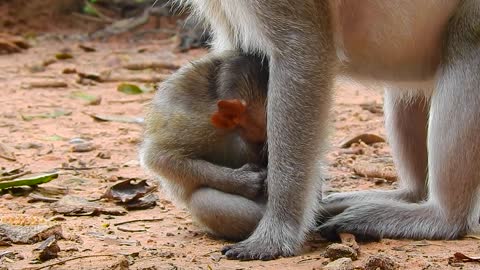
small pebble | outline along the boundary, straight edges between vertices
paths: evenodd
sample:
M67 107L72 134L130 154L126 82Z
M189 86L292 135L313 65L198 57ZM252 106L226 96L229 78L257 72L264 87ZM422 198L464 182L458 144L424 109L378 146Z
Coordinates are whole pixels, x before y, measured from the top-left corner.
M63 69L62 73L65 74L73 74L77 73L76 69L74 68L67 68Z
M365 270L392 270L399 269L399 265L390 257L384 254L377 254L369 257L366 262L365 266Z
M85 143L81 143L75 144L70 147L70 150L73 152L89 152L95 150L95 145L89 142Z
M325 257L329 258L333 261L338 259L341 258L349 258L353 260L357 260L358 254L356 250L350 247L343 244L333 243L335 244L330 244L327 248L325 253Z
M99 152L97 155L97 157L101 158L102 159L110 159L111 157L111 153L107 151L103 152Z
M87 143L88 141L84 139L80 138L76 137L78 138L73 138L68 142L71 144L80 144Z
M7 193L3 195L2 198L8 200L10 200L14 198L15 197L11 194Z
M322 268L322 269L327 270L353 270L352 261L352 259L348 258L341 258L329 263Z

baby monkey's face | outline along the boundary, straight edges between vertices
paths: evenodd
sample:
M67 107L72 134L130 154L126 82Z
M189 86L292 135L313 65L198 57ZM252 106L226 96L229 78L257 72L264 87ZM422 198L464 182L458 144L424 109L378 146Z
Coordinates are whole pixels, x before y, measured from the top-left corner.
M264 106L260 106L250 103L249 105L246 101L238 99L231 99L229 100L219 100L217 103L217 111L212 115L211 120L212 124L217 128L228 130L237 130L242 138L249 143L262 144L266 142L266 118Z

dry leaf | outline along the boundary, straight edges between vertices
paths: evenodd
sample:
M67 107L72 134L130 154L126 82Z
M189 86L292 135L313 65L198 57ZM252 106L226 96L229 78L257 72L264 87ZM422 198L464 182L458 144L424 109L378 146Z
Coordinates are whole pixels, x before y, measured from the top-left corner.
M50 208L53 212L65 215L66 216L87 216L103 214L114 215L124 215L128 212L120 208L116 207L104 207L97 203L89 201L85 199L80 197L67 195L58 201L50 205Z
M58 245L56 237L52 234L51 236L41 243L39 247L36 248L32 251L37 259L42 262L45 261L58 257L58 252L60 252L60 248Z
M135 181L135 179L129 179L116 184L110 187L105 193L102 197L108 199L125 203L132 201L137 200L143 197L147 194L152 192L158 188L149 184L148 184L146 180L142 180L138 182Z
M50 209L54 212L68 216L99 215L100 213L101 206L94 202L90 202L83 198L75 196L67 195L58 201L50 205Z
M476 256L474 257L465 255L465 254L459 252L455 252L457 253L454 253L454 258L460 261L465 262L480 262L480 256Z
M0 239L6 242L10 242L18 244L32 244L43 240L53 235L55 237L60 239L63 238L61 225L55 224L51 224L43 218L25 215L4 216L0 221Z
M128 202L125 206L126 209L131 210L136 210L147 209L155 207L157 202L159 198L156 194L151 193L149 194L148 194L144 197Z

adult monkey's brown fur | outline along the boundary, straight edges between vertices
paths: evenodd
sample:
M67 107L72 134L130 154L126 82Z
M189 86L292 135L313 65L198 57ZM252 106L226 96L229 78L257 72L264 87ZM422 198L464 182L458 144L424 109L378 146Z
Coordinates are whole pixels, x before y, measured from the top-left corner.
M145 138L141 148L141 163L155 174L161 176L164 189L172 198L184 204L190 211L193 217L215 235L236 240L244 239L251 234L262 217L265 209L266 147L266 122L265 107L268 77L268 65L263 65L260 59L253 56L240 55L236 52L226 52L219 54L211 54L182 68L160 86L150 106L146 120Z
M408 0L404 1L372 0L353 1L345 0L187 0L194 12L209 23L214 34L213 51L218 52L229 48L264 55L270 62L270 75L267 110L268 155L268 201L265 213L254 233L246 240L224 249L228 258L241 259L267 259L298 254L307 233L314 227L315 213L320 206L315 202L320 186L314 178L315 160L322 149L332 95L332 82L336 74L343 73L365 79L373 79L389 83L385 98L386 125L401 180L400 188L393 191L369 191L331 195L323 201L327 211L339 213L320 227L320 231L329 237L339 231L379 237L446 239L456 238L479 228L480 135L480 2L476 0Z

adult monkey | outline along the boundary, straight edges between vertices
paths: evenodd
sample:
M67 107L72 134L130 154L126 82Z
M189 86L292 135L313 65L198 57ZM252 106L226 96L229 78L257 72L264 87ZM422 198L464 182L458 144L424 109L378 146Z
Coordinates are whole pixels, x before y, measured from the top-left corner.
M320 187L314 176L316 154L321 153L332 95L332 82L335 74L344 73L361 78L388 82L393 86L386 90L385 100L387 127L401 181L401 187L394 191L372 191L333 195L325 199L326 208L339 213L320 227L320 231L328 236L339 232L352 232L360 235L417 238L455 238L477 228L480 214L479 193L480 171L477 167L480 157L480 76L480 3L476 0L409 0L405 1L369 0L359 1L337 0L187 0L199 16L206 19L213 31L213 51L236 49L264 54L270 61L270 77L267 109L268 159L268 202L265 214L255 231L247 240L223 249L229 259L268 259L296 254L303 243L306 233L313 227L315 213L319 206L315 201ZM424 184L428 177L429 181L428 190Z

